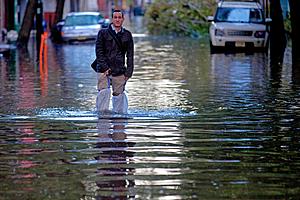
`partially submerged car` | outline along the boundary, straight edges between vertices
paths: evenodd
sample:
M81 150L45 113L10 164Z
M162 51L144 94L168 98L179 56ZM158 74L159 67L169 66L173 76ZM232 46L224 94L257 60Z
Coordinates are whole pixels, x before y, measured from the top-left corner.
M272 20L268 18L265 19L262 7L260 3L256 1L227 1L223 0L218 3L218 6L216 12L214 16L210 16L206 19L211 23L209 31L211 52L213 52L219 48L245 48L258 49L266 51L268 48L268 41L269 33L267 29L267 24Z
M102 28L107 28L110 22L109 19L105 19L99 12L72 12L67 15L64 21L60 22L59 21L61 28L61 37L63 41L68 42L76 41L91 40L95 40L97 37L98 31Z

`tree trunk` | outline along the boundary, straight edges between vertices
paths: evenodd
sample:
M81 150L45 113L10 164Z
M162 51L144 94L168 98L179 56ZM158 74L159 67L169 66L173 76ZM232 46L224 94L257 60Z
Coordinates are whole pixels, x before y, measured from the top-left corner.
M292 33L292 78L294 83L296 83L300 84L300 56L299 58L300 52L300 14L299 10L300 6L300 1L298 0L289 0L290 8L291 19Z
M63 16L63 13L65 0L57 0L56 10L55 14L55 18L53 26L51 28L51 37L54 42L61 42L62 40L60 30L61 32L61 26L57 26L57 23L62 20Z
M283 62L284 55L286 44L286 39L284 26L283 19L282 11L281 7L280 2L279 0L270 0L270 16L272 20L270 28L270 61L271 67L276 67L274 68L280 67Z
M27 48L27 45L28 43L31 30L31 29L33 25L35 13L36 4L36 0L29 0L27 3L27 5L21 28L18 37L17 42L17 46L20 48Z
M57 0L56 12L55 13L55 18L54 22L55 24L61 20L62 20L63 16L63 13L65 0Z

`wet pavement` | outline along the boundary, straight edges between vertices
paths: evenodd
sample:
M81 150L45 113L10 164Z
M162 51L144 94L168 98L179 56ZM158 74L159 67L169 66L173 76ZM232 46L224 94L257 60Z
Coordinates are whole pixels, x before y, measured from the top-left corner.
M300 111L300 87L291 82L291 72L290 49L287 50L283 68L279 76L274 77L270 68L268 57L263 53L210 54L207 38L198 40L184 37L152 36L144 34L143 27L133 26L135 46L135 68L134 75L127 85L129 104L129 115L99 115L95 112L96 88L96 75L89 66L95 57L93 43L59 44L47 43L47 59L40 64L36 63L34 44L30 44L28 52L15 51L7 58L0 58L0 193L0 199L298 199L300 192L299 181L300 159L299 155Z

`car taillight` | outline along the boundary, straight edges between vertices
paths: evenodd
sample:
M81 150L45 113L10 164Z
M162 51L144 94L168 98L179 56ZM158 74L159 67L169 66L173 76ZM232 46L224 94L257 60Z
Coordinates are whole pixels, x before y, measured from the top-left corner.
M215 36L224 36L225 34L225 32L224 31L219 29L215 29Z
M265 31L256 31L254 35L256 38L264 38L265 36Z

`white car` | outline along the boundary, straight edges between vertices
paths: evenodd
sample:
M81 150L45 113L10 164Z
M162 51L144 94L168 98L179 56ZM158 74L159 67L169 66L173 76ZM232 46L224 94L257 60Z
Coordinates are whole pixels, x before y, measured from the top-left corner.
M214 17L210 15L207 19L211 24L209 29L210 41L210 45L212 52L220 47L231 48L229 47L240 48L254 48L264 50L268 50L268 41L269 33L267 29L267 23L271 21L269 18L265 19L263 11L261 4L255 1L252 2L248 1L245 2L241 1L227 1L223 0L218 3L218 6Z
M109 19L104 19L102 15L98 12L74 12L68 14L62 24L61 32L61 36L63 40L63 41L67 42L72 41L93 40L97 38L98 31L102 28L106 27L110 24Z

